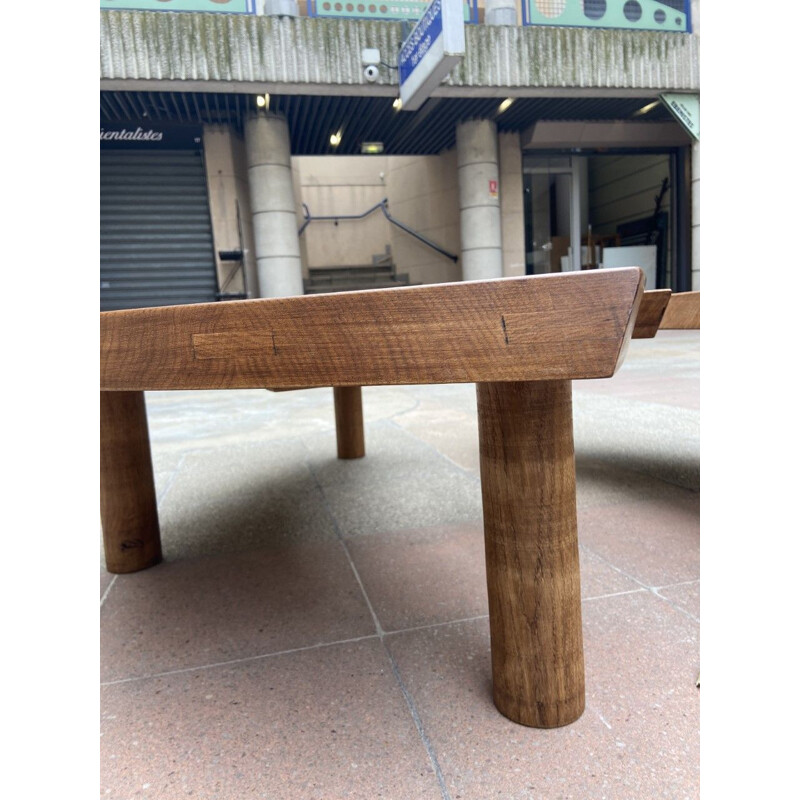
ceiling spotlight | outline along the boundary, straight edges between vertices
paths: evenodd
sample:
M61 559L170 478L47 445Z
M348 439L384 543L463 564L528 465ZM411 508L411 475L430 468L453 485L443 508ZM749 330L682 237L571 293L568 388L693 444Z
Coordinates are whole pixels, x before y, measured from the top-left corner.
M256 98L256 103L259 108L262 108L266 106L266 100L264 96L259 94Z
M657 100L646 105L634 112L632 116L635 117L646 114L660 104L660 100Z
M332 147L336 147L340 144L342 136L342 131L340 130L335 133L331 135L329 140Z
M393 107L394 109L399 111L402 107L402 102L401 98L397 97L393 102Z
M361 147L361 154L381 154L384 150L384 146L383 142L362 142Z
M498 108L498 114L503 112L508 109L515 99L513 98L507 98L503 101L502 101Z

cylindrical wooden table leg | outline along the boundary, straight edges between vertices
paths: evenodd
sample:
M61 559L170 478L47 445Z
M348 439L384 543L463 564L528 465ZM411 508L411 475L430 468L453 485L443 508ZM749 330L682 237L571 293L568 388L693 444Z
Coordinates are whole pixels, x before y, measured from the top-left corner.
M361 386L353 387L333 387L337 438L338 458L343 459L352 459L364 457L365 453Z
M505 716L524 725L547 728L574 722L584 711L584 676L571 393L570 381L487 383L477 385L480 458L490 622L494 703Z
M107 570L113 573L128 573L144 569L161 561L162 554L144 396L142 391L126 392L101 391L100 396L100 484L101 516Z

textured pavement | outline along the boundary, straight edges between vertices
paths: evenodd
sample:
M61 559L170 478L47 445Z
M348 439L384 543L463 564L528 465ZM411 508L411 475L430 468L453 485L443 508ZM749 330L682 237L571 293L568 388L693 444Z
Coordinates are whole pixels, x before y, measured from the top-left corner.
M699 331L661 331L654 340L632 340L624 366L614 379L573 383L587 708L580 720L561 729L535 730L508 721L492 705L474 385L364 388L366 459L337 461L331 390L147 393L147 401L165 562L138 574L111 576L101 564L101 798L370 798L581 798L699 798L699 493Z

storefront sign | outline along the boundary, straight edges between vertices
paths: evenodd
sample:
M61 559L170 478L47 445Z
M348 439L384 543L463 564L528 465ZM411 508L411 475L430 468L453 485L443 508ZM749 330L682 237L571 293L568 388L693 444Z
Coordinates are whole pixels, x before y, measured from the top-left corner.
M683 0L683 9L674 8L675 3L665 0L523 0L523 25L536 25L643 30L652 30L674 33L691 31L691 5L689 0Z
M700 117L699 106L699 95L693 94L664 93L660 95L660 99L676 119L695 140L699 140Z
M119 9L170 11L174 12L189 11L233 13L246 13L251 14L255 13L255 0L100 0L100 8L105 9Z
M433 0L401 48L398 60L400 95L403 110L416 110L422 105L455 65L459 63L465 52L465 38L462 0Z
M100 148L144 148L193 149L200 148L202 144L202 128L195 125L166 125L150 122L135 121L124 123L100 124Z
M318 0L309 7L309 16L326 17L339 17L365 19L405 20L414 21L419 20L426 10L430 3L417 0L390 0L384 3L364 2L341 2L337 0ZM463 0L464 16L465 22L478 24L478 7L477 0Z

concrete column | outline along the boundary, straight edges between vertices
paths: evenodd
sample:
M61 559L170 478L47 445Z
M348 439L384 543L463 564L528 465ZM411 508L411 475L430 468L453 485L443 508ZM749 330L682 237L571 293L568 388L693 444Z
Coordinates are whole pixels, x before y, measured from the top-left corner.
M259 297L257 268L254 249L247 168L244 140L229 125L207 124L203 126L203 147L209 197L209 203L219 286L229 293L247 292L247 298ZM238 249L242 250L242 262L224 261L219 257L219 251L233 251Z
M276 16L280 17L284 16L295 17L299 16L296 0L261 0L257 5L257 13L268 16Z
M502 244L503 248L503 277L525 276L525 231L522 156L519 132L498 134L498 141L500 180L503 189L500 195Z
M485 13L484 17L486 25L510 25L514 26L518 24L516 0L485 0Z
M290 158L290 142L287 122L282 118L274 115L260 114L247 120L245 133L249 184L260 297L283 297L303 294L302 271Z
M456 131L462 261L462 279L466 281L499 278L503 276L503 258L499 190L498 142L496 124L489 120L471 120L458 124Z

